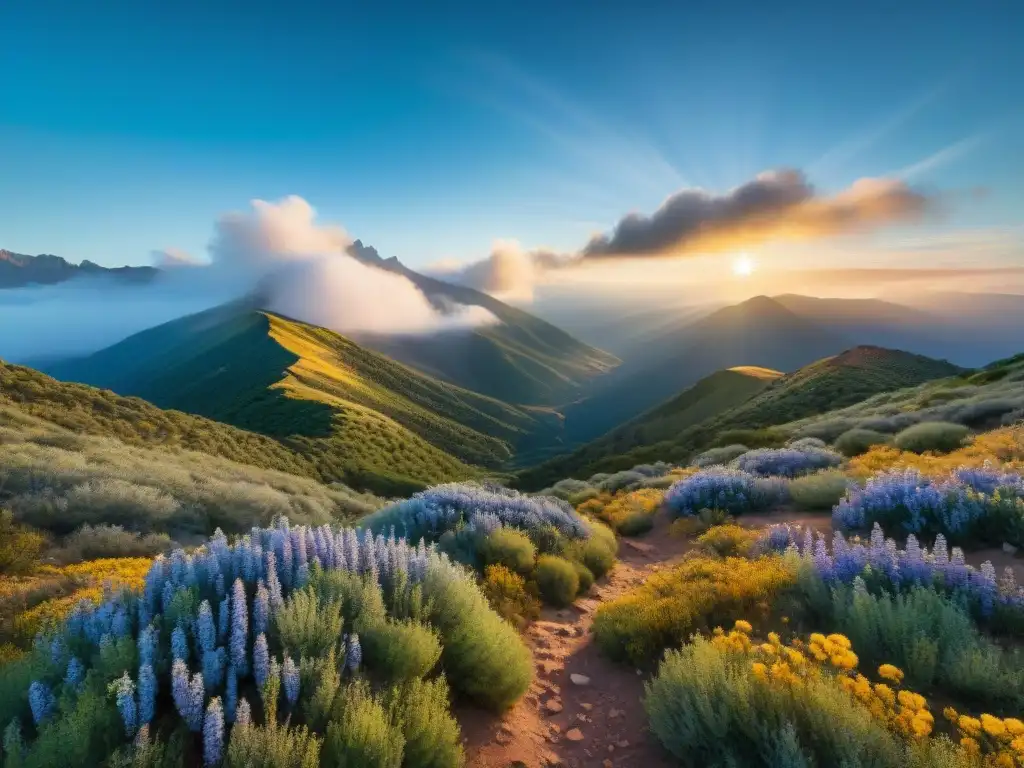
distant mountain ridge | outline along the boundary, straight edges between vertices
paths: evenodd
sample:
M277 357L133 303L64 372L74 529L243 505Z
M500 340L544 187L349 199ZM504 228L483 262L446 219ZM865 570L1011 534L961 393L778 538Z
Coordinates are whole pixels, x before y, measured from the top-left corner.
M111 268L104 267L87 260L76 264L61 257L50 254L42 254L33 256L0 249L0 289L26 287L32 285L55 285L80 276L111 277L127 282L145 283L153 279L160 272L156 268L145 266L127 266Z
M594 473L616 471L651 461L683 461L713 443L725 441L743 442L745 432L767 428L818 415L859 403L877 394L899 390L964 373L964 369L944 361L900 351L871 346L858 346L816 361L789 374L772 377L773 371L761 375L761 381L742 382L739 375L745 368L714 372L657 408L570 453L519 473L519 484L526 489L537 489L568 476L585 478ZM667 429L658 421L675 419L675 429Z

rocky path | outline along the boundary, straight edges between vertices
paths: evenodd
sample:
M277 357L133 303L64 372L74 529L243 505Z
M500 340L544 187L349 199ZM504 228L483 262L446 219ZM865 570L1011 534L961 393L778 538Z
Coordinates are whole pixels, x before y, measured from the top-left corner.
M590 631L594 611L602 601L612 599L642 582L650 573L678 559L690 544L667 536L667 521L659 521L659 525L641 541L622 540L619 561L611 575L594 586L589 595L565 610L545 609L540 619L532 624L525 637L534 654L535 676L529 692L513 709L498 718L473 709L459 712L466 743L468 765L474 768L543 768L554 765L569 768L669 768L672 764L646 728L646 717L641 701L648 672L610 661L598 651Z

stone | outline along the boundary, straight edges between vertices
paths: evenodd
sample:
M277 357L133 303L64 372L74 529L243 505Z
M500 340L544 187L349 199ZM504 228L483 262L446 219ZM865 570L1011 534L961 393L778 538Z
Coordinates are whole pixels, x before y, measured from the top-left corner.
M571 673L570 678L571 682L576 685L581 686L589 685L590 679L588 676L576 673Z
M513 741L513 737L509 734L503 731L499 731L494 740L499 744L504 746L509 744Z
M623 710L613 708L609 710L608 717L613 719L620 717L624 714Z
M563 711L563 704L559 700L552 698L545 702L544 706L546 711L554 714L559 713Z
M611 759L604 759L602 764L603 768L613 768L613 763Z
M1010 555L1015 555L1019 548L1005 541L1002 545L1002 550L1006 553Z
M588 712L592 710L593 706L592 704L584 702L580 704L581 708Z
M616 742L616 746L621 749L629 748L630 742L624 739Z
M578 742L582 741L584 737L583 733L577 728L573 728L566 732L565 736L569 741Z
M542 757L545 765L553 768L557 768L563 765L562 759L552 752L547 752Z

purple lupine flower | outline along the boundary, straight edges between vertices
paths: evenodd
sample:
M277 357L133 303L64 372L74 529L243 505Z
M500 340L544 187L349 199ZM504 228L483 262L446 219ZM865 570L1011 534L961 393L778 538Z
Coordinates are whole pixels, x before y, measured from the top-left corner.
M791 478L840 465L844 460L842 456L828 449L809 445L801 448L763 448L747 451L736 458L732 464L744 472L764 477L775 476Z
M720 467L710 467L678 481L667 490L663 500L675 517L695 515L703 508L719 509L735 514L765 508L778 500L784 486L759 484L752 474L739 470Z
M218 613L218 640L224 642L227 640L230 632L230 597L226 594L220 602Z
M285 590L290 590L292 586L294 572L293 555L291 539L289 535L284 535L281 545L279 578Z
M258 686L262 687L266 681L270 670L270 659L267 640L265 634L262 633L257 636L253 649L253 671L254 677Z
M270 603L270 598L269 593L263 581L259 581L255 597L253 603L253 633L258 635L266 632L269 627Z
M346 665L350 672L355 673L358 669L361 663L362 656L361 647L357 633L351 633L348 637L346 652Z
M218 648L204 652L202 658L202 672L207 689L207 693L212 694L219 689L223 681L224 672L226 664L226 654L223 646Z
M29 704L34 721L37 726L40 725L50 718L56 707L56 700L50 689L46 684L39 681L33 681L30 686L28 696Z
M203 724L203 750L204 766L216 766L222 761L224 750L224 733L225 729L224 714L219 697L213 697L207 708Z
M236 718L236 710L238 698L238 675L234 668L229 666L226 673L225 714L228 722L235 722Z
M64 679L64 684L68 687L74 690L78 690L85 678L85 667L77 657L71 656L68 662Z
M139 660L140 664L154 664L157 651L157 646L158 640L156 631L152 625L146 625L139 633L137 644Z
M172 697L180 715L190 730L197 732L201 729L204 697L204 683L201 673L197 673L189 680L187 665L181 660L176 659L172 668Z
M248 665L246 650L248 639L248 615L245 588L241 579L236 579L233 586L231 602L230 656L232 665L243 675L247 673Z
M298 700L300 684L299 669L290 657L286 656L282 666L282 683L286 699L290 706L295 706Z
M139 724L139 715L135 697L135 684L126 672L111 684L110 688L116 695L116 705L121 716L126 734L130 737L134 734Z
M196 637L200 653L207 653L213 651L217 642L217 632L210 604L208 600L203 600L199 606L196 633Z
M269 597L269 601L272 608L277 609L283 604L282 586L277 573L275 553L269 549L266 553L266 580Z
M151 723L155 717L157 688L157 680L151 665L148 663L141 665L139 670L138 693L139 707L138 705L140 723L145 724Z
M172 632L171 637L171 641L172 657L187 662L189 658L189 647L186 633L182 626L178 625Z

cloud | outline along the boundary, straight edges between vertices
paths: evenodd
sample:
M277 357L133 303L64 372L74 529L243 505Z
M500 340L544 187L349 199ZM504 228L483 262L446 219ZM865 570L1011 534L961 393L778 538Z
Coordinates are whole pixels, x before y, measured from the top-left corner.
M683 190L672 195L650 216L632 213L621 219L610 234L595 236L582 251L584 258L679 255L690 253L728 250L775 240L813 239L873 229L918 218L928 207L929 199L896 179L861 179L847 189L831 197L819 196L800 171L780 170L760 174L754 179L724 194L715 195L702 190Z
M470 327L497 321L495 317L482 308L456 306L440 312L413 283L403 276L362 263L348 254L354 243L342 227L318 224L315 210L303 199L292 195L276 203L254 200L250 212L225 214L217 222L210 246L211 268L215 274L234 276L242 282L260 286L268 310L343 333L369 332L388 334L415 334Z
M489 256L481 261L468 264L461 264L457 262L439 262L426 270L437 277L482 291L504 300L513 301L531 301L536 287L541 280L545 271L563 266L572 258L544 249L528 251L522 248L519 242L514 240L494 240Z
M168 248L166 249L151 251L151 261L154 266L161 270L169 270L203 266L205 263L182 250L174 248Z

